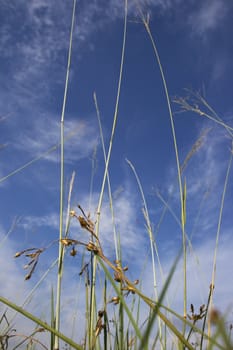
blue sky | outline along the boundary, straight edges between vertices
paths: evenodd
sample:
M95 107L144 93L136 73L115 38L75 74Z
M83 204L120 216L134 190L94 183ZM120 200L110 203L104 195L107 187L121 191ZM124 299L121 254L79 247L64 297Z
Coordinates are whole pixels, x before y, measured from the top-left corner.
M155 39L164 71L171 100L188 95L186 89L200 93L223 121L232 128L232 59L233 49L231 37L233 5L230 1L218 0L193 1L189 0L139 0L129 1L126 46L118 119L109 170L113 195L117 229L121 236L124 261L129 264L132 277L136 279L141 272L145 257L149 250L149 242L142 211L142 201L134 175L125 158L132 162L140 178L147 201L163 268L166 274L181 245L181 230L173 215L180 216L176 162L168 110L160 73L148 36L139 16L138 7L150 15L150 28ZM0 67L1 78L0 91L1 163L0 172L1 210L0 233L2 254L0 260L5 268L1 272L1 280L7 281L1 288L1 294L21 303L25 297L57 256L55 247L42 256L37 270L30 281L24 282L23 260L12 260L16 251L33 246L44 246L58 237L59 219L59 147L55 151L45 154L52 147L60 143L60 120L65 80L67 56L72 9L72 1L19 0L8 2L0 0ZM123 33L124 1L103 1L77 1L71 68L65 119L65 190L67 196L69 183L73 170L76 174L71 204L75 209L78 203L95 218L104 169L104 162L93 96L96 91L100 111L106 148L109 142L117 92ZM222 126L195 113L187 112L180 113L180 106L172 103L180 160L182 164L193 145L206 130L201 147L191 158L183 174L187 183L187 235L192 237L192 246L199 261L198 265L192 254L188 255L189 283L188 303L196 302L197 306L206 300L211 277L213 256L222 194L231 150L232 135ZM215 304L224 310L233 303L230 259L233 246L232 239L232 171L230 171L224 206L218 255ZM106 194L103 204L100 235L106 253L114 260L113 233L108 199ZM56 274L55 268L35 297L36 301L49 291ZM74 290L77 271L68 258L66 280L71 279ZM169 202L170 208L157 231L164 205L162 199ZM76 224L72 224L71 234L74 238L85 237ZM152 289L149 264L144 280L147 290ZM9 174L38 157L37 161L7 178ZM94 163L92 196L90 201L92 165ZM179 292L174 302L174 307L180 307ZM13 231L9 231L16 219ZM70 287L69 298L73 298ZM198 101L200 108L207 111ZM16 282L19 287L15 293Z

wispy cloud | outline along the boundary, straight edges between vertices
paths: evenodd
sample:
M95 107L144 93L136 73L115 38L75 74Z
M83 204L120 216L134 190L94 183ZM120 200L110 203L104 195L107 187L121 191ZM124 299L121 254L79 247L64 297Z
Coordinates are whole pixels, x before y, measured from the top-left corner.
M54 146L59 147L60 137L60 123L53 118L49 118L33 119L29 120L30 128L24 128L19 135L14 134L14 142L12 145L14 149L30 156L31 157L37 157L46 152ZM99 143L99 139L97 130L94 124L87 120L79 119L68 119L65 124L65 150L67 150L65 157L65 162L70 162L84 158L90 155ZM52 152L48 154L45 154L44 159L54 162L58 162L59 160L56 153ZM13 129L12 132L15 133L16 129Z
M23 299L28 290L28 286L24 283L23 272L21 268L17 262L14 258L14 256L17 250L17 246L14 241L13 241L8 237L6 241L5 237L6 233L2 227L0 229L0 249L1 247L0 261L1 265L5 268L0 269L1 289L1 295L16 301L16 302L20 303Z
M130 195L126 190L117 197L117 198L113 200L114 222L117 235L120 235L121 239L120 239L122 248L123 256L132 257L147 246L148 238L145 228L142 223L141 227L137 224L139 215L143 217L140 206L136 205L132 199L134 195ZM101 211L99 234L100 240L106 254L114 254L114 235L113 222L110 204L107 197L105 195ZM26 234L38 229L48 231L48 227L53 233L59 226L59 217L58 213L52 212L53 213L42 215L31 215L22 217L19 223L19 227L23 228ZM89 208L89 197L82 193L82 198L78 193L79 203L87 214L90 209L90 218L94 223L96 219L96 210L99 197L98 193L93 194L91 208ZM81 240L84 242L88 242L90 238L90 233L80 227L80 225L77 219L73 218L70 225L70 235L72 238ZM75 198L71 201L75 203L72 209L76 210L77 215L83 215L77 207Z
M68 3L52 0L48 2L42 0L38 1L5 2L2 8L0 31L0 44L3 49L1 53L2 64L8 68L1 73L5 76L2 92L8 99L4 98L4 111L10 95L10 102L11 112L14 104L24 106L35 103L42 104L41 99L51 95L51 84L63 85L65 74L72 8L72 0ZM124 17L124 1L109 0L86 2L77 6L73 53L75 57L82 55L82 50L88 47L93 47L92 34L112 24L117 19ZM192 26L193 32L202 35L215 28L222 22L227 12L226 2L219 0L210 1L205 0L199 9L193 9L191 0L187 10L188 24ZM149 0L133 0L129 2L129 16L138 16L138 7L156 14L152 11L159 9L156 15L166 15L168 11L173 11L182 0L173 1Z
M215 188L219 184L223 174L226 163L226 158L229 153L228 144L225 133L220 130L215 130L210 131L208 135L205 137L205 141L200 149L190 162L190 166L187 170L189 178L188 182L190 187L189 186L189 191L190 195L195 196L202 189Z
M224 18L227 13L227 3L221 0L207 0L203 2L202 2L201 6L196 10L192 13L189 14L189 22L192 27L194 33L198 35L203 36L210 31L215 30L222 22Z
M197 208L201 209L201 218L198 226L200 231L198 234L209 231L211 227L215 227L218 219L219 211L224 185L228 164L230 157L230 141L226 136L225 132L221 128L217 128L210 131L206 138L205 142L202 147L190 163L190 166L185 174L187 181L187 214L192 218Z
M187 233L193 235L197 238L202 239L203 235L207 235L211 232L216 232L220 207L228 165L231 155L231 141L223 128L214 125L203 119L201 127L197 127L197 140L206 128L209 128L209 132L205 136L200 147L192 156L187 163L187 167L182 174L183 179L186 183L187 198L186 201L186 225ZM169 195L164 197L165 202L169 197L168 204L175 215L180 221L180 201L177 177L177 170L173 164L168 171L167 191ZM180 160L185 159L192 146L191 143L187 151L183 148L180 152ZM225 208L228 204L227 197L225 200ZM186 118L190 117L187 114ZM229 189L229 183L227 189ZM224 222L223 224L229 224Z
M146 246L145 240L146 230L143 226L141 227L137 224L139 215L143 216L140 208L132 198L134 198L134 194L130 193L125 189L117 198L113 199L113 208L114 218L112 218L111 206L107 194L104 197L104 198L101 210L100 220L99 235L101 244L106 255L114 256L115 251L114 232L114 225L117 236L120 235L120 241L122 249L122 255L124 259L127 257L131 259L138 251L142 251ZM96 193L92 194L91 208L89 198L85 193L80 199L80 193L78 202L82 207L87 215L90 210L90 218L94 223L96 219L96 212L99 198L99 194ZM90 234L81 228L77 220L74 218L71 222L70 228L71 236L76 239L81 239L84 241L88 241ZM75 209L78 215L83 215L78 210L76 206L72 209Z
M187 259L187 285L188 309L191 302L198 310L200 305L204 304L206 305L212 276L213 262L215 243L215 237L207 237L200 242L194 243L193 242L191 251L188 250ZM220 236L220 242L217 257L217 263L215 287L213 301L214 299L214 304L223 314L233 307L232 288L232 284L228 277L231 272L229 262L232 246L231 236L224 231L223 236ZM183 300L183 271L182 258L181 258L174 275L167 294L168 299L172 308L182 314ZM149 264L144 273L143 288L148 296L152 296L153 282L151 278L152 274L152 270ZM174 253L172 257L167 255L163 256L160 254L165 280L168 275L175 258ZM157 267L158 288L161 292L164 282L159 273ZM228 311L228 317L232 320L232 317ZM178 249L176 251L178 254Z
M221 52L218 56L216 53L216 58L212 68L212 83L215 84L220 81L225 81L226 74L231 64L228 56L225 52Z
M41 227L46 228L44 227L49 227L53 229L57 229L59 226L59 215L55 213L50 214L52 215L38 216L27 216L23 217L19 224L19 226L24 228L25 230L30 231L36 227L42 228Z

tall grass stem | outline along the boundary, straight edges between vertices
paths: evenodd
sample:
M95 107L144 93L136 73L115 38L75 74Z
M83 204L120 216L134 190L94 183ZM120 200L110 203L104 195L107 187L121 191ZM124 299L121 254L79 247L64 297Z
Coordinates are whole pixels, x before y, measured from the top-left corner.
M126 41L127 25L127 18L128 0L125 0L124 11L125 12L124 19L123 41L122 46L121 60L119 77L118 84L114 115L113 120L112 130L110 140L106 161L105 167L100 194L99 199L97 210L96 232L97 238L99 234L100 216L103 199L104 190L107 177L109 164L111 155L112 147L118 116L118 111L120 95L123 71L125 52ZM94 323L94 297L91 299L90 332L93 333ZM95 289L96 277L96 266L97 262L96 260L96 256L94 256L93 261L93 266L92 283L91 287Z
M69 44L68 59L67 64L65 85L63 101L61 117L61 123L60 136L61 140L60 155L60 213L59 236L59 247L58 264L57 287L56 296L56 300L55 327L58 332L60 328L60 315L61 293L62 270L64 250L63 246L61 242L63 235L63 218L64 196L64 124L65 112L67 97L68 86L70 69L71 58L72 48L72 43L74 26L76 5L76 0L73 1L72 18ZM59 350L59 337L55 336L54 345L54 350Z
M212 293L210 294L210 298L209 307L211 311L211 309L213 302L213 292L215 284L216 273L217 259L217 255L219 243L220 232L222 220L223 211L227 186L228 184L229 176L232 163L232 162L233 153L231 149L226 175L225 178L223 191L222 195L220 208L218 222L216 237L215 248L214 252L213 265L212 274L211 285ZM211 328L210 321L208 321L208 336L210 337L211 332ZM233 147L233 142L232 145Z
M185 219L184 217L185 209L183 206L184 202L183 197L183 193L181 173L180 166L179 156L175 129L172 110L171 105L168 89L162 65L155 41L152 35L149 24L149 17L146 18L140 10L143 23L148 34L150 40L152 44L153 49L159 68L161 76L166 97L167 104L169 113L171 127L173 139L175 154L177 169L180 198L181 214L182 233L183 249L183 284L184 282L183 291L183 308L184 318L186 318L187 312L187 280L186 273L187 269L186 264L186 246L185 223ZM185 322L183 332L185 335Z

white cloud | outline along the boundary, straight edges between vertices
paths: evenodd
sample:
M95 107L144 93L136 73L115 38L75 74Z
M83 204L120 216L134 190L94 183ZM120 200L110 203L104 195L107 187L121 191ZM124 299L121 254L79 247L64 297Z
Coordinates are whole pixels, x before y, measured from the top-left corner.
M60 123L53 118L47 118L45 119L38 119L30 120L30 127L23 130L21 129L20 135L15 135L16 139L13 145L13 147L19 151L21 151L33 158L39 156L47 151L52 147L57 145L59 149L60 137ZM89 121L70 119L65 120L65 161L68 162L76 161L89 156L98 145L99 141L98 133L94 124ZM59 158L56 152L52 152L45 155L43 158L52 162L58 162Z
M228 146L226 142L226 135L220 129L216 130L211 130L204 140L203 144L196 154L194 154L192 161L192 157L188 166L188 176L190 177L189 184L189 194L194 196L202 189L214 188L218 185L222 178L224 167L226 164L226 157L229 152Z
M1 296L3 296L13 300L19 303L23 300L24 294L28 291L28 287L24 281L23 272L17 261L13 258L16 252L16 245L13 241L9 239L5 240L5 236L6 234L3 229L1 229L0 238L1 243L0 244L0 251L1 249L0 260L1 266L4 266L4 268L0 269L1 289Z
M142 253L147 246L149 240L146 228L142 225L141 227L136 224L138 220L139 215L143 217L141 210L135 203L133 194L131 195L125 191L113 200L114 220L117 235L120 235L120 240L124 259L133 258L140 250ZM113 255L115 251L114 242L114 234L112 216L109 202L105 195L101 210L99 234L101 244L106 255ZM24 229L26 234L29 233L38 228L43 232L44 228L47 230L49 228L57 231L59 224L59 216L57 212L40 216L26 216L22 217L18 225ZM96 219L96 211L99 195L93 194L92 206L88 209L89 202L89 198L85 196L81 198L76 203L75 197L72 201L75 205L70 207L76 211L77 215L83 215L76 205L77 203L80 203L87 215L89 209L90 209L90 218L94 223ZM85 230L81 228L77 219L73 218L71 221L69 233L71 238L80 240L87 243L90 238L90 234ZM66 212L63 217L66 221ZM80 197L80 193L77 195Z
M11 112L14 105L26 107L29 103L35 107L36 102L42 105L42 100L51 95L51 84L64 84L67 55L72 9L72 0L68 4L61 1L52 0L48 2L42 0L38 1L22 1L5 2L3 8L3 18L0 28L0 45L5 49L1 51L1 57L7 65L7 70L3 72L5 78L2 93L4 103L2 107L6 108L9 99L9 108ZM73 58L82 56L82 49L93 46L91 35L111 25L116 19L123 18L124 14L124 1L111 0L93 1L77 4L77 8L74 39L73 44ZM225 3L221 0L204 1L200 8L191 13L192 1L190 1L190 9L187 16L194 32L202 34L218 26L218 21L222 21L227 12ZM140 0L136 2L132 0L128 4L129 17L138 17L138 6L153 14L166 16L167 11L175 10L182 0L171 1L151 0ZM73 60L71 64L72 70Z
M218 217L221 200L227 168L230 157L231 142L223 128L210 123L204 119L199 130L196 140L200 138L204 130L210 129L202 140L201 148L195 151L187 162L187 166L182 174L183 182L186 181L187 198L186 203L186 217L189 228L193 226L199 209L202 211L199 213L198 228L200 224L203 230L204 226L207 231L216 224ZM176 214L180 219L180 200L177 177L177 171L175 167L171 166L168 173L167 190L169 197L169 204ZM184 152L184 148L179 152L181 164L192 148L192 143ZM179 139L178 141L178 149L179 147Z
M187 260L187 302L188 312L191 302L195 307L197 311L200 305L207 303L209 288L211 283L215 242L214 237L202 237L202 241L192 245L193 250L191 253L188 249ZM222 237L220 234L220 242L217 255L217 264L215 286L213 297L214 305L218 309L224 314L228 310L232 310L233 306L233 286L229 277L231 274L231 266L229 265L230 257L233 245L232 243L231 236L223 232ZM183 301L183 269L182 256L177 267L168 290L167 296L170 303L170 307L182 315ZM153 286L151 266L148 266L145 270L143 282L143 290L146 291L145 295L152 296L152 288ZM168 275L175 258L175 252L179 251L173 251L173 257L160 255L165 277ZM163 286L163 282L159 273L157 273L157 282L158 290L161 291ZM228 313L229 318L232 320L232 315ZM164 302L166 305L166 298Z
M123 259L132 259L139 250L144 251L146 246L145 242L146 230L144 227L139 227L136 223L138 219L138 215L142 215L141 210L134 199L135 195L131 193L130 195L126 190L113 200L114 222L117 235L120 235L120 240ZM107 194L105 194L101 210L99 233L100 241L104 251L107 256L114 256L115 251L114 240L114 230L110 205ZM96 213L99 197L98 193L93 193L91 208L89 208L89 198L85 196L83 198L79 198L78 202L87 214L90 210L91 219L94 223L96 219ZM74 238L87 242L91 235L86 231L81 229L79 224L76 219L72 219L70 229L70 235ZM74 207L78 215L83 215L77 208Z
M189 18L189 22L191 25L194 33L199 34L197 35L203 36L209 31L216 29L222 21L227 12L227 7L226 2L225 2L221 0L207 0L203 2L202 3L198 10L194 11L194 13L190 14Z
M30 231L30 230L35 228L36 227L49 227L55 229L57 229L59 226L59 215L55 213L50 214L52 215L47 215L39 217L37 216L27 216L23 217L20 221L19 226L24 228L25 230Z
M224 80L226 76L228 68L230 67L230 63L229 59L226 54L225 54L222 52L219 54L216 53L216 59L214 63L213 61L212 74L212 83L215 84L216 84L216 82L220 80Z
M197 216L198 210L201 210L199 214L198 223L195 231L201 230L207 233L210 231L211 227L216 227L219 214L219 210L221 201L227 169L230 158L230 151L231 143L226 137L225 132L221 128L217 128L210 131L206 137L203 145L196 155L194 155L189 164L187 170L184 175L187 181L187 222L194 224L193 218ZM225 201L225 206L228 204Z

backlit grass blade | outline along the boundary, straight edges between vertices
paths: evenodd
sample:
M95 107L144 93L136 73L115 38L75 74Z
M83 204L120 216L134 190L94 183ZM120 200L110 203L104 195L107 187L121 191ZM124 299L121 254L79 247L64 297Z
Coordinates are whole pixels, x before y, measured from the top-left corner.
M59 242L58 265L57 285L56 300L56 312L55 325L57 330L61 329L60 328L60 315L61 293L62 272L63 262L64 248L61 241L63 237L63 225L64 189L64 122L66 103L70 69L71 58L72 48L72 42L74 26L75 14L76 4L76 0L73 1L72 20L71 25L69 45L68 58L67 64L65 85L63 101L61 117L61 127L60 131L61 135L60 138L61 142L60 153L60 209L59 237ZM59 350L59 339L56 335L55 339L54 350Z
M69 345L74 349L79 350L83 350L82 346L76 343L71 339L66 336L50 326L49 324L43 321L19 306L12 302L7 299L0 296L0 302L8 306L27 318L31 320L42 327L46 330L52 333L57 337L62 340Z
M214 288L216 275L217 257L218 248L219 242L220 232L222 221L223 210L224 206L226 191L228 183L230 171L232 163L233 151L231 150L226 174L225 178L223 191L221 200L221 204L219 214L217 230L216 235L216 239L214 255L213 262L212 274L211 285L212 291ZM210 296L209 306L211 310L213 299L213 291L210 295ZM208 324L208 334L210 338L211 330L210 322Z
M180 165L178 148L177 143L176 134L171 105L169 94L164 72L158 51L156 46L155 41L151 32L149 22L149 16L145 17L140 10L142 20L152 45L153 49L159 68L160 72L165 93L168 109L169 115L172 134L175 153L176 162L178 179L180 199L181 219L182 229L183 251L183 277L184 275L183 282L183 308L184 318L187 314L187 294L186 265L186 244L185 229L185 225L183 215L183 191L181 173ZM185 327L183 330L183 334L185 334Z
M99 234L100 219L101 209L103 200L103 196L107 177L109 164L112 150L113 141L115 133L116 125L118 117L118 111L120 96L123 71L125 52L126 41L127 25L128 0L125 0L124 13L125 13L124 18L124 23L123 38L121 58L120 71L119 75L117 92L113 122L110 140L106 160L104 173L101 187L98 205L97 209L96 232L97 238ZM96 279L96 258L94 255L93 262L93 267L92 282L91 287L95 289ZM94 300L92 297L91 304L90 329L92 330L94 326ZM96 292L93 290L93 294Z

